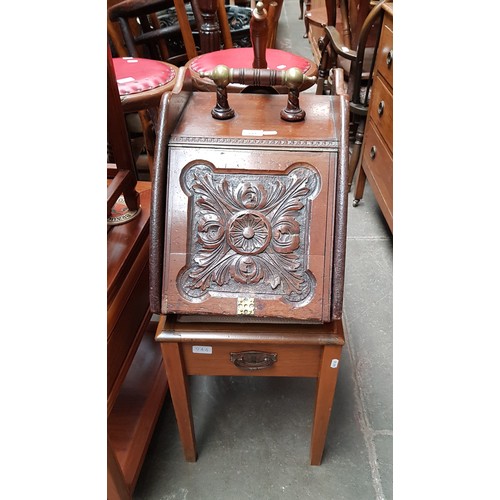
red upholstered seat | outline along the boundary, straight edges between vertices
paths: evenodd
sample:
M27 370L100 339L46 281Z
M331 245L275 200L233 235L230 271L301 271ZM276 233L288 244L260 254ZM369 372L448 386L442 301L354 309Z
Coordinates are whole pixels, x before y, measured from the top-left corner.
M208 53L196 57L190 63L190 67L197 72L206 72L211 71L217 65L223 64L231 68L251 68L254 58L254 53L253 48L232 48ZM277 49L268 48L266 51L266 59L269 69L284 70L295 67L306 73L311 67L311 61L303 57L284 51Z
M139 93L162 86L174 80L176 74L174 68L163 62L154 60L130 57L123 58L113 58L113 63L120 96Z

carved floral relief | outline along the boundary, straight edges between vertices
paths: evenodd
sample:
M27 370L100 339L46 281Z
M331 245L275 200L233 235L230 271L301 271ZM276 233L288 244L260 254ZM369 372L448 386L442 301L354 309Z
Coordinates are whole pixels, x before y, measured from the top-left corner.
M201 300L206 293L227 294L264 294L278 296L289 302L303 302L313 295L315 281L307 266L310 219L310 202L319 191L320 181L318 173L309 165L302 163L296 165L283 174L241 174L216 172L209 165L201 164L191 165L184 170L181 180L182 187L189 197L189 221L190 253L187 266L181 271L178 281L178 287L181 294L189 300Z

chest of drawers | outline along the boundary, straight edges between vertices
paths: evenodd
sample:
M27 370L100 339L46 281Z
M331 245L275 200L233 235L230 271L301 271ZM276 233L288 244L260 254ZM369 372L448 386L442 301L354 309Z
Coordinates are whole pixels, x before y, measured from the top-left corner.
M393 18L392 3L384 5L384 14L380 40L376 58L372 91L361 156L361 166L357 181L354 199L355 207L362 197L366 178L370 184L378 204L392 232L393 229Z

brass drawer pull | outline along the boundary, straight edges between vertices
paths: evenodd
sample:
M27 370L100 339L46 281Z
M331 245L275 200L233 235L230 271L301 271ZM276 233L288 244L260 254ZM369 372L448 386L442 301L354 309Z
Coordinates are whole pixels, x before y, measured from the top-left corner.
M383 100L379 102L378 109L378 115L381 117L384 111L385 104Z
M375 158L377 150L375 146L372 146L370 150L370 158L373 160Z
M241 352L236 352L230 353L230 361L238 368L246 370L258 370L268 368L277 361L277 353L273 353L254 351L245 351Z
M393 51L392 49L388 52L386 60L387 66L389 68L391 67L393 59Z

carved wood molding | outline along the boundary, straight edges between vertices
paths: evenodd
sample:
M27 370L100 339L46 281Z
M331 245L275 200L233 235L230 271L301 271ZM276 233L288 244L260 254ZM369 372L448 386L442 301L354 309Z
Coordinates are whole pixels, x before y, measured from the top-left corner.
M320 191L320 176L312 166L304 162L296 163L283 173L266 174L232 173L218 171L209 162L200 162L186 166L181 176L181 187L188 196L188 261L177 277L177 288L182 296L193 303L202 300L210 293L222 296L262 295L279 298L297 305L308 302L314 293L316 280L307 268L311 210L311 202Z
M195 144L200 147L217 145L218 146L260 146L276 148L278 146L297 148L302 149L312 148L317 151L322 149L327 150L337 149L338 141L306 140L280 139L259 139L255 138L211 137L173 136L170 141L171 146L179 144Z

